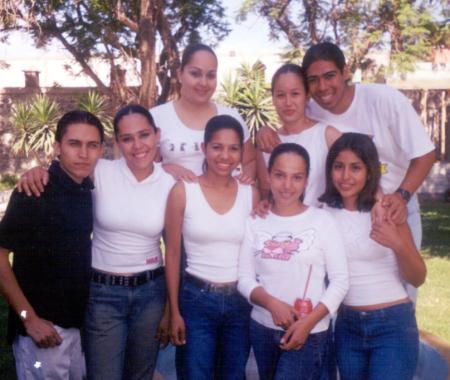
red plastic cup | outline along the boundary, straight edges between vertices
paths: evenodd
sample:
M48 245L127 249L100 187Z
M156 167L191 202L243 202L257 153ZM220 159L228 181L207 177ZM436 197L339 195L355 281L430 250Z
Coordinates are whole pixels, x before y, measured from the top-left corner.
M303 299L297 298L295 301L294 306L295 310L299 313L299 318L303 318L312 312L312 303L310 299Z

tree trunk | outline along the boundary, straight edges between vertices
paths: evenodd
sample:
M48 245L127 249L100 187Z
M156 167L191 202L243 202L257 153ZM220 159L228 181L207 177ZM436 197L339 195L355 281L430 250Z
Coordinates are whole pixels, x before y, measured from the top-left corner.
M420 102L420 117L423 124L429 135L430 135L430 132L429 127L427 122L428 106L427 108L428 96L428 89L427 91L426 89L422 91L422 94Z
M440 102L441 106L440 119L440 133L441 137L440 152L440 159L443 160L447 159L446 155L447 151L446 153L447 138L446 133L447 133L446 128L447 112L446 114L447 107L447 103L446 99L447 95L447 91L443 90L441 93L441 97Z
M161 87L161 91L157 101L158 104L162 104L174 97L178 94L177 68L178 70L180 63L179 53L177 45L178 41L172 32L170 25L163 12L160 12L158 20L158 29L161 39L164 48L160 55L159 63L158 76ZM178 37L180 38L184 35L182 35Z
M151 0L141 0L139 27L140 32L139 37L139 57L141 65L141 86L139 94L139 104L147 108L151 107L155 103L157 91L156 80L156 56L155 52L156 32L156 22L158 14L160 11L160 2Z

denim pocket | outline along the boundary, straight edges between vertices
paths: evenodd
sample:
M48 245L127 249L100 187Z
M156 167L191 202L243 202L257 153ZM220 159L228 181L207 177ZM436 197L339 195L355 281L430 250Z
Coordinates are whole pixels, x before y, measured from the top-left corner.
M394 306L390 308L385 309L384 322L394 327L403 329L408 328L417 328L417 326L414 309L412 303L402 304Z
M118 295L119 297L121 293L116 291L112 286L98 283L90 282L89 299L89 304L95 304L104 302L108 302L112 300L116 300Z
M198 300L204 295L205 291L188 282L185 282L181 293L180 300L180 304L189 304L194 302Z

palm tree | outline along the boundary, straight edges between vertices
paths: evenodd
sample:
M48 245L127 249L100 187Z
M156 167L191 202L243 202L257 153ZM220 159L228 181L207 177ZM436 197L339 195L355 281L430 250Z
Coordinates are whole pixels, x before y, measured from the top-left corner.
M32 134L30 140L30 149L36 151L43 150L47 159L51 158L56 129L56 125L60 115L58 105L55 101L51 100L45 95L39 94L34 99L30 105L30 113L31 111L33 125L32 130Z
M111 108L110 103L107 97L103 95L96 91L90 91L82 97L79 104L79 108L83 110L91 113L95 115L99 118L103 125L105 132L106 136L112 136L113 132L112 118L110 113Z
M16 133L15 139L12 147L12 151L16 154L22 154L28 157L30 150L30 140L32 136L33 132L33 122L31 110L29 106L25 103L18 103L15 105L13 105L11 112L11 118L15 127Z
M28 102L20 102L13 106L12 111L12 123L15 128L15 139L13 145L13 152L17 154L21 154L28 158L32 152L37 161L41 163L43 154L46 162L50 161L52 156L52 150L56 129L57 122L61 115L60 108L57 102L50 99L46 94L38 94ZM113 128L109 102L106 97L101 95L95 91L89 91L85 96L80 99L79 108L94 114L101 120L105 128L105 132L107 136L111 136Z
M277 119L275 110L273 106L269 86L265 81L265 65L258 61L253 65L241 64L234 79L230 75L222 84L222 99L224 103L238 110L248 126L248 128L254 142L256 133L261 126L268 126L275 129L277 126Z

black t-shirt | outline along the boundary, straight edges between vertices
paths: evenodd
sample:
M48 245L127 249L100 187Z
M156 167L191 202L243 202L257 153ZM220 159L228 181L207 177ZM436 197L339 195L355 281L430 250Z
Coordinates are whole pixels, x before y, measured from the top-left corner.
M13 270L22 290L38 316L64 328L81 327L88 294L90 266L91 262L91 238L93 223L91 190L93 186L90 179L85 179L82 184L77 184L61 169L58 162L54 161L49 170L49 182L40 197L29 197L15 190L12 194L5 214L0 223L0 246L14 252ZM10 310L8 329L8 341L12 342L16 334L26 335L22 322L14 310Z

